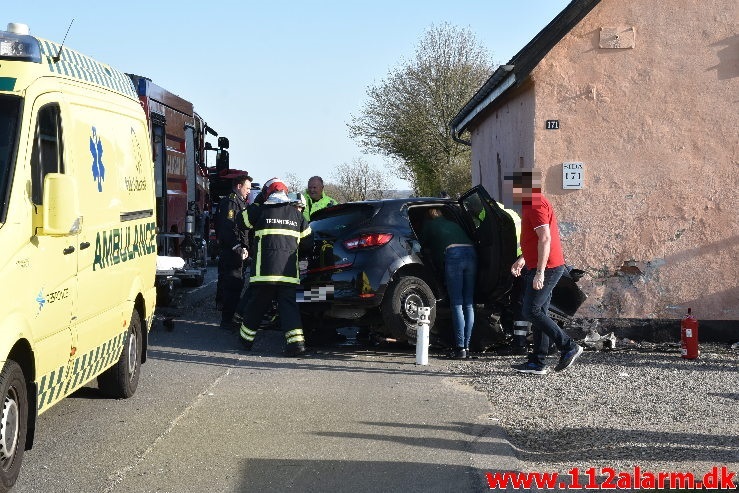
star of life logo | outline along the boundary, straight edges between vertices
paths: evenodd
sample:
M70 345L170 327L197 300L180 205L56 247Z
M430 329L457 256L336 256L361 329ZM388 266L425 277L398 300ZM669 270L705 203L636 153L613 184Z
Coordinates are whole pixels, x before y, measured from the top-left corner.
M102 184L105 178L105 168L102 161L103 147L101 139L97 134L96 127L92 126L92 134L89 141L91 156L92 154L92 174L94 179L97 183L98 192L102 192Z

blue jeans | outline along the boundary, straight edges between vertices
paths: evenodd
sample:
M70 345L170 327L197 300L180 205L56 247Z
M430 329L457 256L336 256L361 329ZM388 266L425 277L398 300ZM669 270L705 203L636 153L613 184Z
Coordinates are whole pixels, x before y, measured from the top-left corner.
M529 361L544 366L551 340L562 353L566 352L575 347L575 343L547 314L552 295L552 291L563 274L565 266L558 267L545 269L543 289L539 290L533 290L533 281L536 271L535 269L527 269L524 274L523 283L524 292L522 306L522 314L525 319L532 323L532 329L534 340L533 352L529 356Z
M474 304L473 300L477 269L477 256L473 246L455 246L445 249L445 277L450 303L455 345L459 348L468 348L474 324Z

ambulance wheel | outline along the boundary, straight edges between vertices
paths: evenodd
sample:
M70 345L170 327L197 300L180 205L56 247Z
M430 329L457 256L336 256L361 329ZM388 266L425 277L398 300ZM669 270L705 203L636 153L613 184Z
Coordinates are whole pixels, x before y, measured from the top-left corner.
M433 292L426 282L419 278L412 276L404 276L387 291L381 306L382 317L386 328L397 340L407 340L409 332L414 333L416 323L419 317L418 308L423 307L431 307L429 328L433 328L436 315L436 299Z
M28 398L26 382L22 369L15 361L8 360L0 373L0 389L4 398L0 426L0 491L8 491L15 483L19 473L25 448L27 429L28 407Z
M124 343L122 352L117 363L98 377L98 388L105 394L114 398L130 398L135 392L139 381L142 352L142 333L140 315L134 308L128 330L124 338Z

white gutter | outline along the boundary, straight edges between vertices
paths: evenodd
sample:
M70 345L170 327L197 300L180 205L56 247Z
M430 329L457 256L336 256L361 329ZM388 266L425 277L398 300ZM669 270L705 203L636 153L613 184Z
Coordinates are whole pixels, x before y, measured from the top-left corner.
M515 74L510 74L507 78L500 83L486 98L476 105L458 125L454 129L455 134L459 135L469 122L481 112L504 92L514 84L516 80ZM500 68L509 73L515 67L512 65L505 65Z

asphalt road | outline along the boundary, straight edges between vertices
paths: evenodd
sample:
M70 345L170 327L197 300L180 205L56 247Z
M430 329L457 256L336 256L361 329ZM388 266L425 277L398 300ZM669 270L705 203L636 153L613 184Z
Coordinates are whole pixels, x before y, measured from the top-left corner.
M174 318L174 330L168 331L159 323L151 331L149 353L136 394L128 400L112 400L100 396L93 382L46 412L38 422L35 447L27 452L15 492L185 492L216 491L233 492L308 491L486 491L485 471L519 469L512 449L490 417L490 406L484 394L473 391L446 371L447 362L433 357L429 366L416 366L414 352L387 344L370 348L354 344L315 348L305 357L294 359L282 357L282 333L275 331L261 331L251 354L239 350L236 335L218 329L218 313L212 307L214 273L210 272L203 288L186 291L179 308L159 311Z

